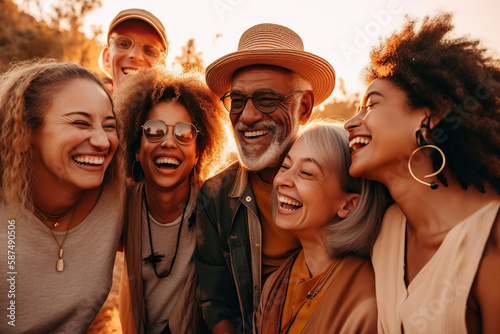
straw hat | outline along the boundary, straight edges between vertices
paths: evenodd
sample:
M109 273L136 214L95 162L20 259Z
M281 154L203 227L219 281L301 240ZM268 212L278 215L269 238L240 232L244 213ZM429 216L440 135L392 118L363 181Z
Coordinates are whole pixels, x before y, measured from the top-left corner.
M119 12L111 22L108 31L107 37L108 45L112 30L119 24L125 21L133 19L141 20L147 23L156 30L162 41L163 46L166 51L168 47L168 42L165 29L162 23L158 18L148 11L141 9L134 8L130 8Z
M282 67L294 71L310 82L315 98L315 106L327 99L333 91L335 84L335 72L332 66L324 59L311 53L304 51L303 42L299 35L287 27L275 24L263 23L254 26L245 31L241 36L238 47L238 51L228 54L218 59L208 66L206 70L206 82L210 89L220 97L230 89L232 76L235 71L241 68L252 65L272 65Z

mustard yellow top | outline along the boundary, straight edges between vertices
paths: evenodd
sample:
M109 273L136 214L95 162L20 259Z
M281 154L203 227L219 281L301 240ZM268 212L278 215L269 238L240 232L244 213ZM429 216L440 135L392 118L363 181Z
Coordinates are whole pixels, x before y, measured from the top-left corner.
M307 323L317 307L328 288L331 284L332 280L328 280L323 287L315 297L306 300L308 292L311 291L322 275L323 273L317 275L311 278L305 260L304 252L302 250L297 257L292 268L285 301L282 317L282 330L290 320L295 316L295 317L288 333L301 333Z
M328 279L318 295L313 298L313 303L306 302L297 316L297 320L288 333L353 334L370 334L377 333L377 312L375 296L375 281L372 267L369 261L351 256L336 259L325 273L331 271L331 275L325 275ZM296 298L303 298L314 284L321 279L322 273L316 278L310 278L303 257L298 259L300 250L290 256L280 268L268 277L263 288L259 306L255 316L255 334L280 334L280 328L285 327L290 317L295 291L293 291L301 279L300 275L294 274L298 271L303 272L306 279L298 289ZM293 312L300 307L301 301L296 299Z
M264 182L255 172L251 172L249 175L252 188L259 212L259 218L261 223L262 235L262 277L265 278L279 267L291 254L295 250L301 247L299 240L291 233L280 228L275 225L272 209L272 195L273 185Z

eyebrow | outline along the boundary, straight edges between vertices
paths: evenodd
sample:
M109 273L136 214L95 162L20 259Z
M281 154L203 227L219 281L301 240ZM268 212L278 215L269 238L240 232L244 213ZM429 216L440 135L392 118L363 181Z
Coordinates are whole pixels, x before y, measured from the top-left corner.
M322 173L323 171L323 169L320 163L319 163L315 160L314 159L309 157L304 157L306 158L301 158L297 161L303 163L308 162L312 163L318 167L321 171ZM287 158L292 161L293 161L288 154L285 157L286 160Z
M75 112L70 112L63 115L63 117L66 117L76 115L83 116L88 118L92 118L92 114L91 116L89 113L82 111L73 111ZM113 114L112 116L109 116L105 117L105 120L111 119L112 120L116 120L116 118Z
M319 163L315 160L311 158L302 158L298 161L305 163L305 162L309 162L317 166L321 171L322 173L323 171L323 169L320 163Z
M376 91L371 91L364 97L363 97L362 101L362 105L365 105L367 100L373 95L377 95L383 97L385 97L380 92Z

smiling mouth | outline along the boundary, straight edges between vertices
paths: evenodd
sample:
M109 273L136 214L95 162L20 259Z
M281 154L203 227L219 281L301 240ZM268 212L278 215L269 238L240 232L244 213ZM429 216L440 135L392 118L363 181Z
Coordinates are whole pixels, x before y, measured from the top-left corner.
M177 169L181 163L181 161L175 158L167 157L158 157L160 158L156 158L154 162L157 167L160 168Z
M88 166L99 166L103 165L104 161L104 157L102 156L91 156L85 155L87 156L74 156L73 159L76 163L81 165Z
M351 149L351 153L352 152L367 145L371 142L371 138L367 137L356 137L349 142L349 148Z
M243 133L245 138L247 138L251 139L261 137L267 135L267 134L272 131L269 129L265 129L267 130L248 131L244 131Z
M302 203L299 202L294 200L287 197L282 196L278 196L279 206L282 209L286 211L294 211L299 209L303 206Z
M134 74L136 74L140 71L137 69L127 68L123 68L122 71L125 75Z

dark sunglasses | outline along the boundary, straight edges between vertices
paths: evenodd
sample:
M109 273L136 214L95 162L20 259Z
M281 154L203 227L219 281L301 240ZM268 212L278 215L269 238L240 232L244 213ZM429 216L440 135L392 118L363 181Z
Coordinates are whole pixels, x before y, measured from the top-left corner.
M185 145L191 144L197 138L197 134L199 131L194 124L187 122L181 122L175 125L166 125L163 121L159 120L147 120L145 124L141 126L143 130L144 135L148 141L156 143L164 140L168 133L168 127L174 127L173 134L174 138L178 144Z
M278 107L282 101L296 93L303 93L306 91L296 91L289 94L280 96L272 90L268 89L256 90L252 95L245 95L239 92L233 91L229 91L222 96L220 99L223 103L225 108L232 114L240 114L244 109L249 98L251 98L256 109L263 113L268 114L274 112Z

